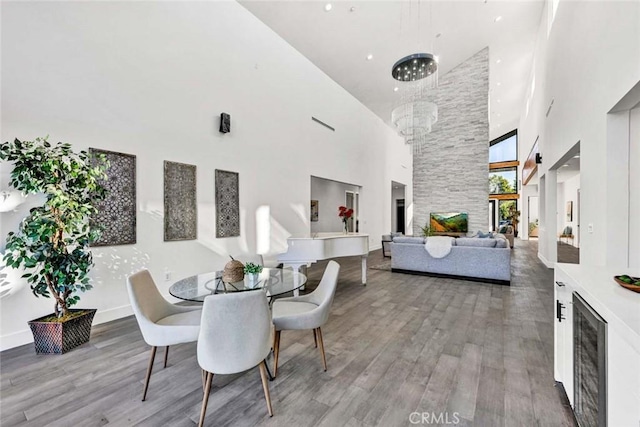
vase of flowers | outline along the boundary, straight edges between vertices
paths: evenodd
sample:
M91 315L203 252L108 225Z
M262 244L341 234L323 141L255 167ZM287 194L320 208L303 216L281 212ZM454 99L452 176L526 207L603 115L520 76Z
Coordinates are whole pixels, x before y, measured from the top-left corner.
M341 220L342 220L343 224L343 230L344 234L348 234L348 223L349 219L351 219L354 213L353 209L350 209L344 206L339 206L338 211L339 209L338 215Z

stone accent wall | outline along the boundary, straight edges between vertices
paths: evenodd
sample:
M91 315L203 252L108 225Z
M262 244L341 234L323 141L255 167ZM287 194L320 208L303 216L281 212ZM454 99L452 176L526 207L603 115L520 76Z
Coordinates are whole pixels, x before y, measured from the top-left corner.
M489 190L488 181L489 133L488 110L489 76L489 49L485 48L446 74L439 77L439 84L435 92L435 101L438 106L438 120L428 137L428 141L420 152L413 155L413 196L414 210L413 233L418 236L421 232L420 227L428 223L430 212L467 212L469 219L469 231L488 230L489 224Z

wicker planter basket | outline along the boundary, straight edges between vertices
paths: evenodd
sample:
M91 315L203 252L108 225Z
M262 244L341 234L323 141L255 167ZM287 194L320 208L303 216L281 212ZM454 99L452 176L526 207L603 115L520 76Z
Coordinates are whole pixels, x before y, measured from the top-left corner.
M43 319L52 315L45 316L28 322L34 337L34 341L36 353L41 354L63 354L89 341L92 322L97 309L71 309L70 312L84 312L84 314L73 318L63 322L44 322Z
M242 281L244 278L244 264L241 262L236 260L232 260L225 265L223 272L222 278L223 282L228 283L233 283Z

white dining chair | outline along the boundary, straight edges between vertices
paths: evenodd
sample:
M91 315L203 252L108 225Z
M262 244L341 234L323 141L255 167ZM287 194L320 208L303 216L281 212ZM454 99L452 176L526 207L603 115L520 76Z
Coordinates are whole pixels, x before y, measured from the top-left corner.
M211 295L205 298L203 305L201 326L197 347L197 360L205 375L204 393L200 417L199 426L203 426L212 382L214 374L234 374L259 366L261 378L269 416L273 415L267 379L265 360L270 352L271 313L264 292L259 290L253 291Z
M313 330L315 344L320 350L324 371L327 370L326 358L321 328L327 321L336 289L340 265L334 261L330 261L317 288L309 294L295 297L276 299L272 306L272 318L275 329L274 340L274 368L273 377L277 375L280 342L281 330Z
M160 293L149 271L145 269L127 277L127 286L132 308L144 339L146 343L152 347L144 387L142 401L145 401L148 389L157 347L165 346L164 365L166 369L168 356L169 346L184 343L195 342L198 337L202 310L198 307L177 306L166 301Z

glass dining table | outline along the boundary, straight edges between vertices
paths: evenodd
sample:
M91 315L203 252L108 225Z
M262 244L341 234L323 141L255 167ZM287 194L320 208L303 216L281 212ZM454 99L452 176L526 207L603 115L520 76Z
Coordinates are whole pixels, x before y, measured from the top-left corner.
M295 294L306 283L307 279L305 275L286 268L264 268L255 281L246 274L243 281L235 282L223 282L222 277L223 271L210 272L192 276L179 280L169 287L169 292L174 298L195 302L203 302L205 297L215 294L261 290L266 291L267 296L273 298L293 291Z

